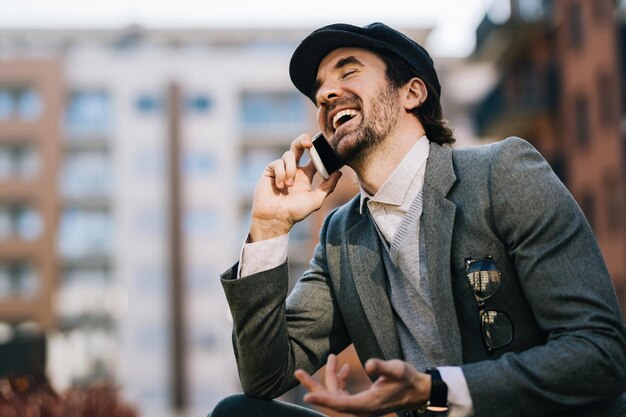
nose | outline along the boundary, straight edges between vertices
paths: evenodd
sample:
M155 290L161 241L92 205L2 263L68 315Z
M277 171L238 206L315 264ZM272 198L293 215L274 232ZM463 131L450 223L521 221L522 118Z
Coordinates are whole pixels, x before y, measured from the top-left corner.
M329 81L325 81L327 82L322 83L316 93L315 97L316 101L319 106L324 105L329 103L335 99L341 96L342 91L338 83Z

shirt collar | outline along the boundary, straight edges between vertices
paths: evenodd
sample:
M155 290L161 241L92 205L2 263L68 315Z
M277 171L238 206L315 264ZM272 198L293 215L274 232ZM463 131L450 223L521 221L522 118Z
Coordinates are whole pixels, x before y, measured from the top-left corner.
M408 191L413 181L420 171L420 169L427 159L429 154L429 146L430 142L426 136L422 136L404 157L393 172L373 197L363 187L359 185L360 191L360 213L362 214L366 203L369 199L380 203L401 206Z

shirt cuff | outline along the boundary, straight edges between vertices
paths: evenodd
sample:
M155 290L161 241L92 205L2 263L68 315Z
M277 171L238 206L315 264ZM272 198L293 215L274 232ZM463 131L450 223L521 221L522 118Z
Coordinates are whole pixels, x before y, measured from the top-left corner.
M240 267L238 277L245 277L274 268L282 264L287 261L288 233L278 237L257 242L249 243L244 243L240 257Z
M462 369L459 367L437 367L441 375L442 379L448 386L448 400L449 408L448 417L471 417L474 415L473 404L465 378Z

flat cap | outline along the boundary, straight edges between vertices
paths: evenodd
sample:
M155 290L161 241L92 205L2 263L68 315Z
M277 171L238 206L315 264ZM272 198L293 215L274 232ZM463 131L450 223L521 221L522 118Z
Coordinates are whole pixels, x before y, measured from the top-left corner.
M362 27L342 23L329 25L315 30L304 39L296 49L291 59L289 70L291 79L298 90L315 102L314 91L313 92L319 65L325 56L334 50L343 47L358 47L395 56L403 60L414 70L416 75L432 87L439 100L441 89L438 78L431 58L427 51L419 44L400 32L380 22L376 22Z

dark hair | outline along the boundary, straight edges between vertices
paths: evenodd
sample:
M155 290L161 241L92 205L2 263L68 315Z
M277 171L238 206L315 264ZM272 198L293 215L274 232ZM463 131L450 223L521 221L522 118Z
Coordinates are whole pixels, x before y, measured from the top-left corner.
M418 77L423 80L427 88L428 96L425 102L410 111L419 119L425 130L428 139L441 145L446 144L453 144L455 140L452 129L448 125L447 120L443 119L442 110L439 97L432 86L415 73L404 60L384 53L378 53L386 65L386 76L392 87L399 88L405 85L412 77Z

